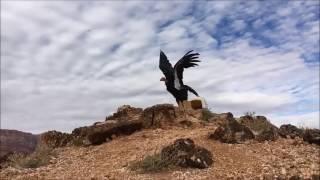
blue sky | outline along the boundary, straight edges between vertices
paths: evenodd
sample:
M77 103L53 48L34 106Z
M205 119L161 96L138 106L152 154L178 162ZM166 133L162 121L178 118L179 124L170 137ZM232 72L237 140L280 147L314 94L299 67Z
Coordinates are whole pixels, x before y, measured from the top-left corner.
M319 1L215 1L208 2L187 1L161 2L135 1L125 2L103 1L1 1L1 128L17 129L37 133L52 129L69 132L76 127L92 124L97 121L103 121L105 117L116 110L119 105L128 104L142 108L161 103L175 103L174 98L167 92L163 83L159 81L162 74L158 68L159 52L161 48L173 64L190 49L200 52L201 66L184 71L184 81L206 99L213 112L233 112L237 117L250 110L267 117L276 125L291 123L298 126L319 128Z

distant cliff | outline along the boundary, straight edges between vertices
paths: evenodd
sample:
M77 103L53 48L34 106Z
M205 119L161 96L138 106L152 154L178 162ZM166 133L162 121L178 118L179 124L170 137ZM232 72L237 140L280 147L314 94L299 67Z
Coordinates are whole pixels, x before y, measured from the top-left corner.
M0 158L11 152L26 153L30 153L34 151L38 142L38 135L36 135L15 130L10 130L0 129Z

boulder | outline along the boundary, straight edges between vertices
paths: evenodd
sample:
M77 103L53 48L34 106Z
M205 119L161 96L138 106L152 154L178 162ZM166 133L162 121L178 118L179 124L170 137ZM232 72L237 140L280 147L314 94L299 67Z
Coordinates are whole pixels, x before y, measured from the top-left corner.
M277 132L276 129L270 128L271 129L267 129L261 132L255 136L255 139L260 142L265 141L274 141L278 139L278 137L279 137Z
M162 128L168 126L173 125L177 116L176 115L175 109L173 105L171 104L161 104L146 108L143 112L140 118L140 119L143 123L143 126L146 128Z
M279 135L284 138L290 138L294 139L294 138L298 137L302 138L303 136L303 130L296 127L296 126L289 124L284 124L286 125L281 125L279 131Z
M72 142L73 138L71 134L59 132L60 131L49 131L40 135L40 145L43 145L54 148L67 146L68 145Z
M303 134L303 140L310 143L320 145L320 130L318 129L306 129Z
M112 114L114 115L108 116L106 117L106 121L113 120L121 121L134 120L138 120L140 117L143 111L143 109L142 108L138 108L132 107L129 105L123 105L116 110L118 111Z
M203 168L207 168L213 164L213 157L211 152L204 148L199 146L195 145L193 140L192 140L188 138L186 139L178 139L174 141L174 143L168 146L164 147L161 151L161 159L170 163L171 164L182 167Z
M211 139L218 140L221 142L226 143L242 143L247 140L254 139L255 137L251 130L247 127L239 123L235 120L229 119L228 122L222 125L218 126L218 127L214 132L209 134L209 138Z
M277 139L278 139L279 135L278 134L278 128L267 120L267 118L263 116L254 116L247 115L240 117L239 122L239 123L246 126L253 132L256 137L256 140L260 141L273 141Z

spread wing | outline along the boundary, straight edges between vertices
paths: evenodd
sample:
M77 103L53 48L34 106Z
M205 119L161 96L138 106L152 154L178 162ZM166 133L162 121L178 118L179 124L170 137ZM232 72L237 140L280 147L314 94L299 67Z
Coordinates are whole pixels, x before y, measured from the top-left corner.
M174 68L173 70L172 66L167 58L167 56L163 53L165 52L160 51L159 67L160 69L163 73L168 81L171 81L173 76Z
M198 60L199 53L190 53L194 50L192 50L188 52L175 64L174 68L175 80L179 80L179 83L182 85L183 74L184 68L195 67L193 66L198 66L197 62L200 62L200 60ZM177 78L179 79L176 79Z

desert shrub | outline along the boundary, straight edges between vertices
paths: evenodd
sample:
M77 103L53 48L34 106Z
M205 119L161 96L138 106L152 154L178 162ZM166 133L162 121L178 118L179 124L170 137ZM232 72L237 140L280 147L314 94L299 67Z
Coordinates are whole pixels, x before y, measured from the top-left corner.
M256 112L252 111L249 111L244 113L245 116L249 116L253 118L255 117Z
M45 146L39 146L33 153L28 155L22 154L18 154L16 153L10 156L9 159L9 163L11 166L23 168L35 168L49 164L50 158L53 156L55 156L55 152L54 154L53 149Z
M171 166L169 162L164 160L161 158L161 154L157 153L158 154L149 155L147 156L143 159L139 161L136 161L132 163L131 162L130 169L136 171L140 171L144 173L149 172L158 172L162 170L164 170L170 167Z
M307 127L302 125L299 125L297 126L299 130L300 129L303 131L307 131L305 130L311 129Z
M208 120L214 116L214 114L208 109L203 109L202 112L202 120L206 121L210 121Z
M72 141L72 145L80 147L83 146L85 146L83 138L74 138Z

